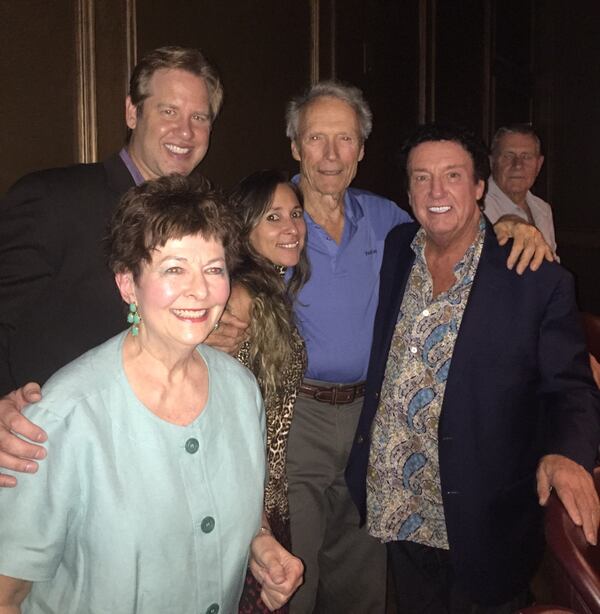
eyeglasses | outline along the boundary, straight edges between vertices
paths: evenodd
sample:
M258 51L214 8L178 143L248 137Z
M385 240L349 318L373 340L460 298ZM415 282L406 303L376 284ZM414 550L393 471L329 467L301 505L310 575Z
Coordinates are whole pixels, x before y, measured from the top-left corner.
M523 164L529 164L534 163L538 158L539 155L527 152L523 152L519 154L512 152L505 152L500 155L501 160L506 163L511 165L516 163L517 161Z

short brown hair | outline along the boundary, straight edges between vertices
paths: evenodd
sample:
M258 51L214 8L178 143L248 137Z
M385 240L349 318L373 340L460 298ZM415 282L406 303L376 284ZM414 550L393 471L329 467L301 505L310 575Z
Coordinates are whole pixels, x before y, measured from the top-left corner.
M207 87L211 117L213 122L219 112L223 99L223 88L218 73L199 50L174 46L166 46L154 50L145 55L134 68L130 79L129 94L132 102L136 107L138 115L142 113L144 100L150 95L149 88L149 81L156 71L162 69L178 69L187 71L203 79Z
M142 265L151 261L153 249L164 246L169 239L180 239L189 235L201 234L204 238L218 240L223 244L228 270L232 269L236 262L237 248L237 224L225 197L211 185L209 181L197 175L193 178L171 175L135 186L126 192L113 213L105 243L110 268L116 273L130 271L136 281L139 277Z

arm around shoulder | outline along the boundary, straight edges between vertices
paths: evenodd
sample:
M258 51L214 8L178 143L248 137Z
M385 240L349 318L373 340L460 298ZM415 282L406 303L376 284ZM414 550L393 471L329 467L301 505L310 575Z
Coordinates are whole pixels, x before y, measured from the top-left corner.
M252 303L252 299L246 289L242 285L234 283L232 287L230 297L225 310L216 328L205 341L210 346L225 352L233 356L237 354L242 344L247 339L247 331L250 321L250 314Z
M536 271L545 259L550 262L554 260L554 254L552 249L545 240L541 232L533 225L515 215L507 214L494 221L493 226L499 245L504 245L512 238L513 242L507 263L507 267L512 270L516 263L516 273L521 274L529 267L532 271Z
M246 322L250 321L253 300L246 287L238 283L234 283L232 286L230 296L226 308L227 311L239 319Z
M30 383L0 399L0 469L8 469L12 471L32 473L37 472L38 465L36 461L45 458L46 452L43 447L29 442L23 438L39 443L44 442L47 438L45 432L30 421L21 413L26 405L39 401L41 397L40 388L36 383ZM0 472L0 487L14 487L17 483L17 478Z

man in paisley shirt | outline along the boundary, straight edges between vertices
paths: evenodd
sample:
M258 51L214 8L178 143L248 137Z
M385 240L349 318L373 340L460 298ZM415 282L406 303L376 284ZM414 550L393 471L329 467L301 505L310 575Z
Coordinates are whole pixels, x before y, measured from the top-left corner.
M397 226L387 237L380 276L380 289L364 406L347 471L349 488L370 534L388 545L399 612L479 612L508 614L529 603L528 584L539 563L543 547L541 511L553 488L590 544L596 544L600 509L590 472L595 463L600 433L600 398L591 377L570 274L555 263L545 262L538 272L517 276L504 266L508 247L499 245L480 207L490 169L485 147L468 132L455 127L432 124L420 127L404 146L410 205L418 224Z

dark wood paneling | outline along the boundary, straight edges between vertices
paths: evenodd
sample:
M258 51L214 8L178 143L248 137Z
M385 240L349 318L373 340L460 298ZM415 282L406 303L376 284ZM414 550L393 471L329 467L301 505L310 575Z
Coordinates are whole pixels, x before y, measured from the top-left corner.
M532 30L532 0L497 0L493 5L492 17L493 43L492 72L493 102L494 111L490 137L499 126L513 123L528 123L532 121L532 109L533 83L531 50Z
M18 0L0 0L0 22L2 29L0 40L1 74L0 115L1 119L0 142L2 161L0 168L0 194L4 193L15 180L30 170L73 163L76 156L76 123L77 119L75 94L76 70L74 15L74 3L70 0Z
M307 86L316 67L321 78L335 77L361 86L374 111L374 129L355 184L403 201L404 191L396 164L396 150L420 117L468 124L487 137L500 122L532 120L544 143L547 163L534 189L553 204L559 249L565 263L578 277L582 307L600 313L600 285L596 269L600 256L600 207L596 206L595 180L600 136L600 69L596 59L600 54L600 4L595 0L580 0L575 10L569 3L544 0L316 0L229 0L137 2L138 55L161 44L197 45L218 65L226 87L225 107L215 126L213 142L202 168L205 174L227 187L257 168L273 166L295 169L284 132L284 111L287 100ZM0 149L4 155L0 175L0 193L26 171L78 161L78 130L76 0L0 0L2 71ZM120 147L124 134L123 109L127 72L126 0L97 0L91 3L95 20L96 124L99 158ZM317 62L312 66L311 9L319 21Z
M98 158L102 160L122 147L126 135L126 126L124 118L124 102L128 89L127 42L126 0L103 0L96 5L95 20L96 94L97 134Z
M185 0L156 0L151 3L139 3L137 14L139 54L164 43L199 47L218 67L225 86L225 105L216 122L208 155L201 167L204 174L224 186L230 186L247 174L259 168L276 167L295 169L285 132L284 114L286 102L310 83L310 3L291 0L275 0L228 2L213 0L192 3Z
M569 3L537 0L535 4L535 79L534 120L542 128L546 154L546 173L545 190L553 208L559 253L565 266L574 272L578 285L580 308L600 314L600 208L597 203L598 199L597 179L600 160L597 146L600 141L600 68L597 59L600 55L600 39L597 34L600 23L600 4L592 0L583 0L577 4L576 11Z
M354 0L350 2L338 2L336 17L336 77L361 87L373 111L373 132L366 145L366 156L360 164L355 184L391 198L405 206L406 197L401 173L398 167L398 150L403 141L416 125L418 120L418 73L419 61L418 20L418 1L400 3L390 0Z
M437 1L436 6L435 33L436 40L435 69L435 121L460 123L482 134L484 126L484 112L482 101L486 98L484 73L486 69L484 50L484 35L486 30L485 15L485 3L481 0L461 0L457 2Z

